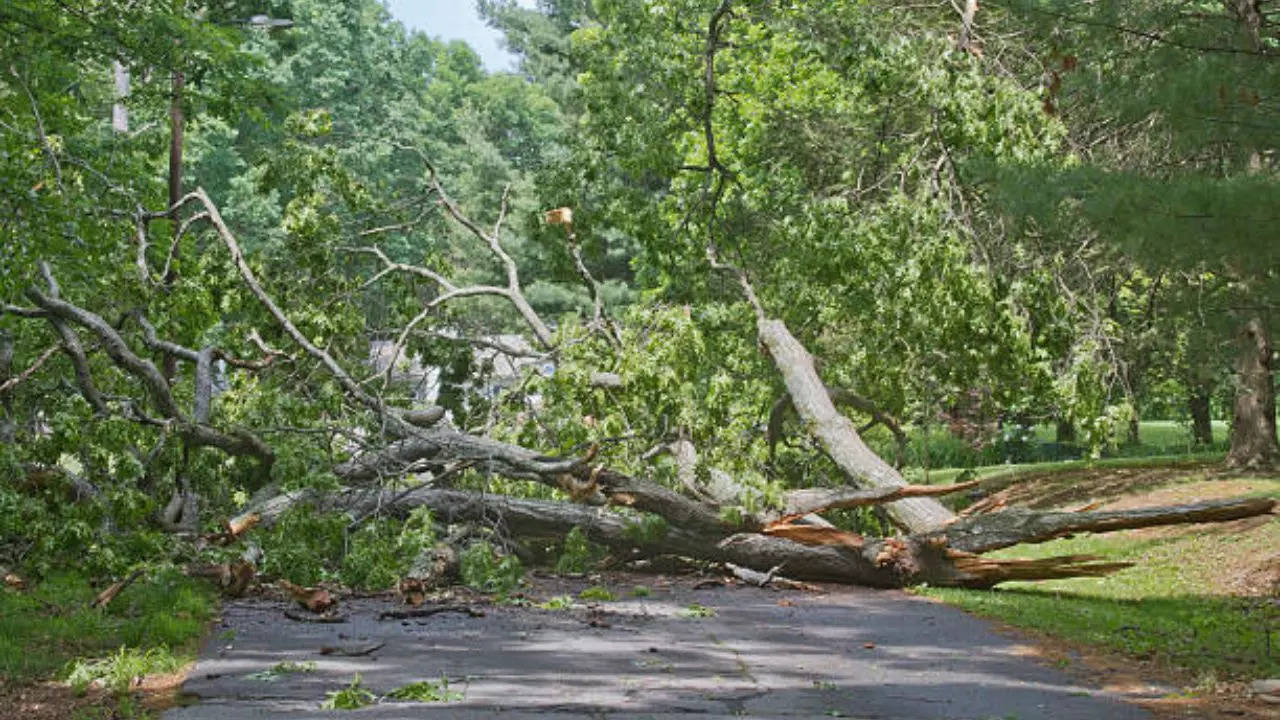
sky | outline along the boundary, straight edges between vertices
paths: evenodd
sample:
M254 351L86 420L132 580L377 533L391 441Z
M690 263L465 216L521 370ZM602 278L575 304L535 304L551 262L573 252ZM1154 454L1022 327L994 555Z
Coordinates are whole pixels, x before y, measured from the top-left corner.
M486 26L476 13L474 0L387 0L387 5L393 17L405 24L408 28L422 31L429 35L438 36L447 40L458 39L464 40L474 48L482 59L486 68L491 71L514 69L514 58L500 47L500 33ZM534 0L519 0L519 4L528 7L534 7Z

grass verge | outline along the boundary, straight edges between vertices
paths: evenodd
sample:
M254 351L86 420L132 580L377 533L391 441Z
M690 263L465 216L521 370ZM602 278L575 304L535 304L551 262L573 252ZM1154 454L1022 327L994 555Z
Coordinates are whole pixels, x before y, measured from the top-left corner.
M1016 626L1043 631L1072 643L1111 649L1137 659L1149 660L1196 674L1201 682L1280 677L1280 605L1276 601L1276 582L1280 580L1280 518L1265 517L1225 524L1154 529L1099 535L1087 534L1037 545L1025 545L990 554L994 557L1041 557L1082 554L1135 562L1134 567L1104 578L1083 578L1033 583L1010 583L990 591L919 587L916 592ZM1220 487L1223 495L1263 495L1280 498L1280 478L1250 478L1246 480L1183 483L1151 494L1151 504L1194 500ZM1145 497L1125 498L1123 502L1146 504Z
M8 686L49 679L60 673L88 682L97 679L119 685L122 677L155 671L168 672L194 657L198 641L216 608L216 598L211 588L172 569L152 573L123 590L103 612L88 607L100 588L94 588L85 577L70 572L48 577L28 592L0 590L0 684Z

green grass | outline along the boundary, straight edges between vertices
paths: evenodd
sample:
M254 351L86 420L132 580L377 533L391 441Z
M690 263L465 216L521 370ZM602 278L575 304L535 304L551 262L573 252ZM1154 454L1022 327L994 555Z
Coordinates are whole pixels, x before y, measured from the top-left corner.
M567 595L560 595L552 597L541 603L536 604L536 607L543 610L555 611L559 611L571 609L573 605L573 599Z
M962 476L966 479L989 480L1017 480L1033 476L1102 469L1180 468L1221 462L1226 457L1224 452L1209 451L1203 452L1168 455L1108 458L1095 460L1072 460L1018 464L1005 464L968 468L945 468L930 470L928 476L928 484L945 484L954 482ZM921 483L925 481L925 472L919 468L906 468L903 474L909 481Z
M1169 449L1188 448L1192 446L1190 428L1188 424L1178 421L1168 421L1151 420L1139 422L1139 444L1147 447ZM1056 441L1056 429L1054 425L1042 424L1033 428L1036 441L1043 443L1051 443ZM1214 443L1226 443L1229 435L1229 424L1223 421L1213 421L1212 426Z
M20 683L50 678L60 671L73 672L79 660L82 674L104 673L107 678L129 673L139 667L159 664L169 666L165 653L183 663L194 656L196 645L216 607L216 598L210 587L173 570L157 572L132 584L118 595L104 612L88 608L99 590L78 574L69 573L48 577L27 593L0 589L0 683ZM102 658L103 663L88 662Z
M579 594L579 598L583 600L592 601L612 602L617 599L615 594L606 588L599 586L593 586L582 590Z
M974 468L1012 463L1038 463L1086 458L1090 449L1077 443L1057 443L1055 426L1042 424L1032 427L1025 436L1000 434L978 447L950 432L944 425L907 427L908 444L905 460L906 468L919 471L925 468ZM1126 444L1127 427L1120 429L1122 435L1116 438L1116 444L1101 449L1103 458L1139 458L1209 452L1226 452L1229 429L1226 423L1219 421L1213 423L1214 443L1210 446L1196 446L1192 440L1189 426L1181 422L1153 420L1140 423L1138 444ZM868 432L864 439L881 457L892 458L896 451L896 445L887 430L877 427Z
M715 609L696 603L692 603L679 612L680 616L689 619L701 619L714 617L718 614Z
M1039 557L1084 554L1138 563L1134 567L1104 578L1082 578L1032 583L1009 583L991 591L920 587L917 592L1014 625L1044 631L1072 642L1107 648L1138 658L1149 659L1190 670L1210 680L1280 676L1280 608L1269 598L1228 596L1219 589L1223 568L1241 558L1263 560L1280 548L1280 518L1245 532L1225 532L1210 525L1186 534L1145 533L1087 534L1037 545L1025 545L990 554L994 557ZM1250 481L1264 488L1256 494L1280 498L1280 479Z

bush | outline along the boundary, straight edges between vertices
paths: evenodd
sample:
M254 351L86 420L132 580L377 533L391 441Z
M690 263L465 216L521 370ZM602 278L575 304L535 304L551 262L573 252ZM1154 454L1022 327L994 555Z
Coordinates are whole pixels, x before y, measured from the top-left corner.
M262 535L262 546L264 553L262 572L267 575L284 578L301 585L312 585L332 578L342 563L346 522L345 518L336 514L320 514L312 507L303 505L291 509L280 517L274 526Z
M470 545L463 554L460 561L460 571L463 583L479 591L505 596L517 587L523 578L524 570L518 558L512 555L502 556L498 555L489 543L483 541Z
M605 554L601 547L590 542L580 527L574 527L569 531L564 540L561 554L556 563L555 570L559 573L581 573L585 572L597 563Z
M309 507L299 507L289 510L262 538L264 553L263 573L285 578L302 585L313 585L324 580L338 580L352 589L379 590L394 586L405 573L420 551L435 544L435 535L432 518L427 508L415 509L405 521L388 518L373 518L351 533L347 534L348 517L342 513L322 514Z

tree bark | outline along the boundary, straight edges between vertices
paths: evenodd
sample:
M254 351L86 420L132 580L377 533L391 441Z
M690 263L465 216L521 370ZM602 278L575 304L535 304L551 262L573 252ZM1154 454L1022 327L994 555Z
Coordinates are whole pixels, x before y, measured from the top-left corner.
M1065 418L1060 417L1056 420L1055 437L1055 442L1060 444L1073 443L1077 440L1077 435L1074 423L1070 420Z
M1239 342L1240 353L1236 362L1236 388L1230 450L1227 460L1229 466L1240 469L1265 470L1275 468L1280 462L1280 445L1277 441L1276 406L1272 349L1267 327L1263 319L1255 317L1247 321L1240 333Z
M849 419L837 411L825 386L816 371L813 358L782 322L760 316L757 325L758 335L782 376L797 413L831 458L855 484L871 488L897 488L907 485L901 474L868 448ZM913 532L923 532L953 521L956 515L935 499L924 497L896 500L885 507L892 517Z
M1191 430L1194 443L1201 446L1211 446L1213 442L1213 436L1211 410L1211 391L1209 383L1193 383L1188 390L1188 408L1191 418Z

